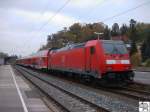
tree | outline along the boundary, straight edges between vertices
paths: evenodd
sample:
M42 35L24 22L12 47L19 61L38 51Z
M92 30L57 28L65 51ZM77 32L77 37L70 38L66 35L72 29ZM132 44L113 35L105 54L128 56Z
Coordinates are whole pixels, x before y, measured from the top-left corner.
M137 52L137 47L135 42L133 40L131 43L131 44L130 56L131 56Z
M112 27L111 34L111 36L116 36L120 35L120 32L118 23L114 23Z
M4 58L8 56L8 54L6 53L0 52L0 58Z
M150 32L149 32L146 39L144 41L141 47L141 52L143 61L144 61L149 58L150 58Z
M96 32L103 33L104 31L105 25L102 23L95 23L91 24L85 24L87 25L83 26L82 31L82 36L83 40L80 41L85 41L97 39L97 34L96 36L94 32Z
M73 25L69 27L69 31L71 35L71 33L75 35L71 37L76 39L71 39L75 41L75 42L79 42L81 38L81 34L82 26L78 23L77 23L73 24Z
M123 24L120 29L120 34L122 35L126 35L128 30L128 26L127 28L126 24Z
M136 28L136 21L132 19L130 21L130 32L129 36L131 40L131 46L130 55L131 55L137 52L136 42L137 40L136 39L138 36Z
M136 25L136 21L132 19L130 21L130 36L129 34L131 41L136 42L137 40L138 35L137 32Z
M150 31L150 24L141 23L137 23L136 25L136 29L138 33L138 38L137 36L136 40L138 43L141 42L146 39Z
M104 30L104 35L103 36L105 40L110 40L111 38L110 32L111 34L111 32L109 28L108 27L107 25Z

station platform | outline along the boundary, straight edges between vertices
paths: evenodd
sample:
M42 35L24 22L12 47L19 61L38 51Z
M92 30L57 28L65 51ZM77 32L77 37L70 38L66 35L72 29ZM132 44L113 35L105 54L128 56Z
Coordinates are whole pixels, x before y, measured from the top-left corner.
M150 72L145 72L135 71L135 74L134 81L145 84L150 85Z
M0 112L50 112L49 108L46 106L44 102L36 92L28 83L23 80L22 76L17 75L14 71L10 65L2 65L4 66L0 66Z

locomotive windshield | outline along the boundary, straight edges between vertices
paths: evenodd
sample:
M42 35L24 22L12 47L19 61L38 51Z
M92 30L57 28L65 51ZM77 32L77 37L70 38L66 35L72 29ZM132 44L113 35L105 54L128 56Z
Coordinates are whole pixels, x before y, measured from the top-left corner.
M103 46L106 54L126 54L127 52L127 50L124 44L123 43L115 42L111 41L113 42L103 42Z

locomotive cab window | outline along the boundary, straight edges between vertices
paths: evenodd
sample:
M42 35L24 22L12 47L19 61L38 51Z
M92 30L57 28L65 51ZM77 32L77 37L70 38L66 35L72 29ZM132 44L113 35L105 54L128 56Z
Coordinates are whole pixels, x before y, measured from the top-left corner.
M126 54L127 52L127 50L124 44L123 43L115 42L103 42L103 46L106 54Z
M93 46L91 47L90 48L90 54L94 54L95 52L95 47Z

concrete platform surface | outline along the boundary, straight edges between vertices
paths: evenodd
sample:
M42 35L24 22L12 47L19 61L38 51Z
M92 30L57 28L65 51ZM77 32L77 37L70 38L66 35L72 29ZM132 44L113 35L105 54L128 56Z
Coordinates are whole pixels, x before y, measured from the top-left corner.
M150 85L150 72L137 72L136 70L135 74L135 78L133 79L137 82Z
M50 111L38 94L38 93L31 88L28 83L25 82L22 78L22 76L16 75L13 70L11 66L9 65L3 65L5 66L0 66L0 112L50 112Z

